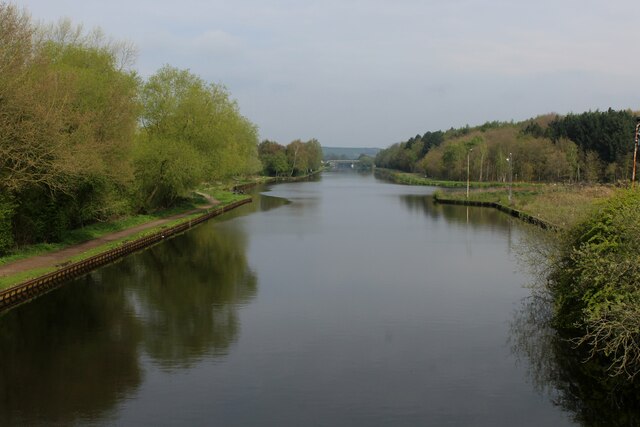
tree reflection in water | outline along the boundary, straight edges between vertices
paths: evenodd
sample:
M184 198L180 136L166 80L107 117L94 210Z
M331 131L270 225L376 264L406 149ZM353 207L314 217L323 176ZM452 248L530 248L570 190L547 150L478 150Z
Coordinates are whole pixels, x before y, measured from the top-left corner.
M257 281L255 274L249 269L245 255L246 237L233 227L210 227L202 232L185 234L181 239L170 240L141 259L137 266L137 276L134 280L147 286L137 287L135 297L138 303L138 314L142 322L144 345L148 354L165 368L185 367L209 354L224 355L237 337L239 326L237 308L256 295Z
M535 293L523 301L520 310L515 313L511 325L510 342L512 351L517 358L528 365L530 378L534 386L540 393L548 395L554 403L572 414L574 420L585 426L623 426L640 425L640 393L639 384L627 384L623 378L610 376L606 370L607 365L595 359L587 360L587 355L577 350L551 326L552 312L552 302L550 297L540 292Z
M241 230L228 223L215 226L210 223L97 271L30 303L16 308L0 318L0 425L72 425L98 419L108 420L110 411L116 411L119 402L132 396L143 381L142 355L146 355L164 369L177 369L189 366L206 357L216 357L226 354L239 333L238 307L250 301L256 295L257 281L246 260L246 237Z
M434 202L433 196L427 195L401 195L400 197L404 205L411 211L421 212L435 220L442 218L450 224L461 225L465 226L472 225L476 228L481 227L488 229L510 229L510 221L513 221L508 215L493 208L481 207L462 207L459 205L454 205Z
M73 293L64 298L57 298L53 295L41 298L12 310L0 319L0 425L30 425L42 422L47 424L72 425L83 419L106 415L123 397L135 391L142 381L142 371L139 364L140 325L133 316L123 288L116 286L99 286L94 277L90 276L83 279L83 286L73 286Z

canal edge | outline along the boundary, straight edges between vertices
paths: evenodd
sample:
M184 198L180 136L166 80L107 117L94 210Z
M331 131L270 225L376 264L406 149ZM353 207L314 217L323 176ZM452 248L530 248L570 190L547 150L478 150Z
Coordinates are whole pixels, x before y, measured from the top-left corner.
M236 193L243 193L248 190L252 189L260 185L265 185L269 184L282 183L297 182L306 181L322 173L325 169L319 169L321 170L314 171L308 174L300 176L292 176L270 177L266 180L261 182L252 182L233 186L232 191Z
M556 225L516 209L504 205L497 202L467 200L447 199L434 194L433 197L435 202L442 204L459 205L478 207L484 207L493 208L505 213L520 220L537 226L543 229L557 232L561 229Z
M0 291L0 314L9 309L38 297L60 286L67 281L81 276L133 253L188 230L208 220L241 206L252 202L252 197L245 198L225 206L208 210L199 216L176 225L159 231L148 236L143 237L77 262L65 266L57 270L26 281L4 290Z

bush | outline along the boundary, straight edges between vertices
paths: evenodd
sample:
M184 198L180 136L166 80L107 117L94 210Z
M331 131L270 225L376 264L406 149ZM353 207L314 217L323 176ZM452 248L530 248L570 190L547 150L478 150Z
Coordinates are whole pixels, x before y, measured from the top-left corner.
M550 276L550 286L555 302L555 320L557 327L574 330L575 343L588 346L592 357L598 357L609 363L612 375L625 374L632 379L640 370L640 191L626 190L619 192L610 199L598 205L590 215L571 229L564 237L558 260Z

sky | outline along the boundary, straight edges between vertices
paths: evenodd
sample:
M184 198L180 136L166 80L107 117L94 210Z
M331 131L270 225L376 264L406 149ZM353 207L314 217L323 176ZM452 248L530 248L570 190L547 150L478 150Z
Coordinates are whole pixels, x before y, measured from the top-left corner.
M208 81L225 85L239 104L241 112L258 126L261 139L271 139L287 145L291 140L317 138L323 146L385 147L418 134L490 121L518 121L552 112L563 114L610 108L640 110L640 1L541 0L209 0L19 0L14 3L25 8L36 22L52 23L66 17L88 29L99 27L115 39L133 42L139 52L134 68L145 78L166 64L189 70Z

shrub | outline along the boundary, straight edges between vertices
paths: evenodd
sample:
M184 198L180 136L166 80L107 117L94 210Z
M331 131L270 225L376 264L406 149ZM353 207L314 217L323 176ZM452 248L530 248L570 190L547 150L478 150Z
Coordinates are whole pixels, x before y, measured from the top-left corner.
M591 356L601 358L608 363L612 375L625 374L632 379L640 370L640 191L624 190L597 206L591 214L571 229L564 237L558 260L550 276L550 286L555 302L555 320L557 327L574 330L575 343L588 346Z

